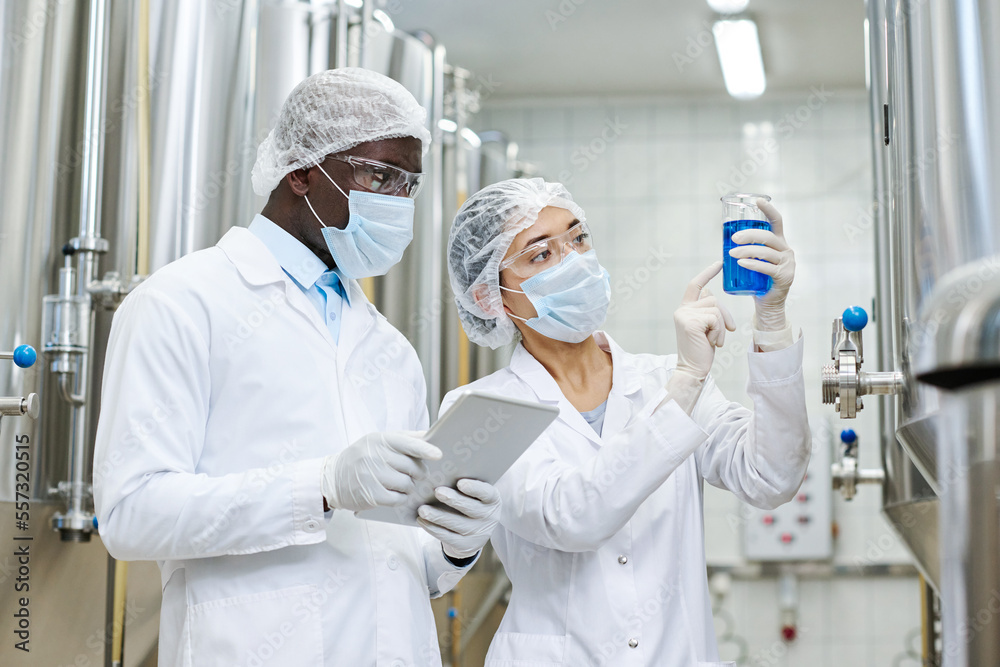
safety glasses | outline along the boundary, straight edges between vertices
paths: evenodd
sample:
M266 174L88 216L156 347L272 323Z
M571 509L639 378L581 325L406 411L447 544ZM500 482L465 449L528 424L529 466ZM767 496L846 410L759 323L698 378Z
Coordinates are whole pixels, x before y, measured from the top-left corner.
M374 193L390 195L396 195L402 192L407 197L414 198L420 190L424 173L412 173L391 165L370 159L351 156L342 156L332 155L327 158L350 164L353 168L355 183L362 188Z
M499 270L511 269L514 274L523 279L528 278L560 263L566 250L572 250L582 254L592 249L591 233L585 222L579 222L566 231L558 235L532 243L516 254L503 260L499 266Z

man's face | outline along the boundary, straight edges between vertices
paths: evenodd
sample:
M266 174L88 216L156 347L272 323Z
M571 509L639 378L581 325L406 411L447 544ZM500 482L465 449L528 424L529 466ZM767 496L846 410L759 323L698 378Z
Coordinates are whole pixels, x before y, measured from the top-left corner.
M412 137L402 137L363 143L335 155L342 156L352 156L369 159L395 166L412 173L422 172L422 153L420 140ZM335 188L319 169L313 168L308 172L310 201L317 213L326 225L342 229L347 226L349 217L348 199ZM328 158L321 163L323 169L347 195L350 190L365 191L354 179L354 167L348 163ZM321 227L318 222L316 226L317 232ZM394 196L406 196L402 192Z
M354 179L354 167L348 163L328 158L321 163L330 180L316 166L296 173L304 174L306 193L313 208L325 225L342 229L346 228L349 220L348 198L343 196L353 190L365 191ZM341 156L352 156L373 160L397 167L412 173L422 172L422 152L420 140L412 136L365 142L335 155ZM329 266L333 267L334 261L327 248L322 232L322 225L307 210L303 223L299 229L302 241L322 260ZM344 195L330 182L331 178L343 191ZM397 196L406 197L401 191Z

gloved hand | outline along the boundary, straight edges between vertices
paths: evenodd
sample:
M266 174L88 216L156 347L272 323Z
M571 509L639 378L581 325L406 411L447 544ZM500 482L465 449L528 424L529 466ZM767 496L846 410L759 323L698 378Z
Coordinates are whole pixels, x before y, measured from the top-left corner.
M322 492L330 508L357 512L379 506L395 506L404 503L408 493L415 491L415 483L426 477L427 469L423 459L436 460L442 457L440 449L416 437L414 432L386 432L368 434L339 453L325 458L321 485Z
M773 205L759 198L756 203L772 225L772 231L748 229L739 231L732 236L733 242L741 245L730 250L730 256L736 258L741 267L771 276L773 280L773 287L764 295L755 297L756 328L762 331L781 331L787 327L785 315L785 301L794 278L795 268L794 254L783 236L783 223L781 215Z
M677 365L667 385L668 394L690 415L704 382L710 371L714 360L715 347L723 347L726 330L735 331L735 323L729 311L719 303L705 285L722 270L722 261L712 264L695 277L686 288L681 305L674 313L674 319L677 338Z
M468 558L477 554L488 541L500 517L501 502L499 493L493 485L473 479L460 479L457 483L458 491L444 486L435 488L435 497L451 509L422 505L418 510L418 523L431 535L441 541L445 554L454 559Z

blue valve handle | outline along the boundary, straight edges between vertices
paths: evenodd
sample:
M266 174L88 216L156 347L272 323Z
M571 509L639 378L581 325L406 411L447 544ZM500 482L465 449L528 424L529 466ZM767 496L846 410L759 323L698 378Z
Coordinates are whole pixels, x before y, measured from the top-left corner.
M29 368L34 364L37 358L37 354L35 350L31 345L23 344L14 349L10 357L17 366L21 368Z
M867 312L862 308L858 306L853 306L846 309L843 313L842 318L843 326L847 331L856 332L863 330L869 320Z
M854 443L857 441L858 437L856 433L853 429L846 429L841 432L840 437L842 442L849 445Z

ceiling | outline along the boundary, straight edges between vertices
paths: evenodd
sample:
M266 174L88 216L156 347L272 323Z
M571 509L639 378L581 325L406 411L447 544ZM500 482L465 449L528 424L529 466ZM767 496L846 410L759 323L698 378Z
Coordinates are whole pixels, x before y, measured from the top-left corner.
M711 33L711 23L716 16L703 0L387 0L384 7L398 28L408 31L426 30L447 48L448 61L496 83L495 97L588 95L713 94L725 90ZM823 86L835 89L864 88L864 0L750 0L747 13L757 21L768 84L766 95Z

